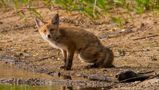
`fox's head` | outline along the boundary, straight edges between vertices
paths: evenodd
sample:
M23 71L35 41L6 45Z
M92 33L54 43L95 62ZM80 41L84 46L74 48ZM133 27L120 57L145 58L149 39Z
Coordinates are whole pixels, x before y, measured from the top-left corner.
M50 20L52 21L47 22L43 22L43 21L39 19L35 19L35 22L39 32L44 39L47 40L53 39L54 37L58 37L60 33L59 32L59 15L57 14Z

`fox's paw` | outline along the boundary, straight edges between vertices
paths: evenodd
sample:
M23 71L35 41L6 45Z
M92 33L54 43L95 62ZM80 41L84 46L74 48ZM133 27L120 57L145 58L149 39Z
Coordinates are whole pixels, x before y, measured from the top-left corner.
M66 66L61 66L60 69L69 70L71 70L71 68Z
M89 65L85 66L85 70L86 69L98 68L98 65L94 64L93 65Z
M108 65L102 67L104 68L115 68L115 66L111 64L112 65Z

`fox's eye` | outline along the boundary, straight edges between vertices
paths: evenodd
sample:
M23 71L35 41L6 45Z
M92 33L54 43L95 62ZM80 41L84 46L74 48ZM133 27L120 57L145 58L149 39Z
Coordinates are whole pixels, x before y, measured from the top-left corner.
M50 29L50 31L54 31L54 29Z
M46 30L42 31L45 33L46 33Z

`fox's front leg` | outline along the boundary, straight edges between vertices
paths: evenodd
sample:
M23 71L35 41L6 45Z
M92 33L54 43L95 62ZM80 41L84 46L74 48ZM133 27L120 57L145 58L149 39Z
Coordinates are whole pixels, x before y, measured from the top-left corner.
M66 70L71 70L73 58L75 50L74 48L71 48L65 51L67 52L65 53L66 57L65 55L66 59L64 61L65 64L64 65L62 68Z
M67 51L62 49L61 50L63 57L64 65L59 68L65 68L66 66L67 53Z

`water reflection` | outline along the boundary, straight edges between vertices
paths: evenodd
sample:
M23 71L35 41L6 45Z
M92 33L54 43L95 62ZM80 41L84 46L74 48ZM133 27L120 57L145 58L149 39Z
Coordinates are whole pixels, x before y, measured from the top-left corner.
M36 86L22 85L7 85L1 84L0 86L0 90L107 90L107 89L99 87L98 88L88 87L83 88L81 87L75 87L61 86Z
M61 90L73 90L73 87L66 86L62 86Z
M39 85L35 86L31 85L33 84L27 85L27 82L26 85L20 85L22 84L18 85L17 86L18 82L16 85L10 84L0 84L0 90L108 90L106 88L98 87L99 88L87 87L81 87L77 85L78 86L72 86L74 87L70 86L56 85L41 86L37 86ZM59 74L58 78L59 77L63 79L61 80L72 80L72 79L71 75L63 74Z
M61 89L57 86L36 86L22 85L5 85L1 84L0 86L0 90L59 90Z
M64 86L63 85L62 90L108 90L108 89L100 87L84 87L86 88L82 87L73 87L75 88L71 87Z
M61 86L61 89L59 90L109 90L107 88L99 87L81 87L77 86L75 87L65 86ZM72 80L72 79L71 75L61 75L60 73L59 77L61 77L63 79L68 80Z

